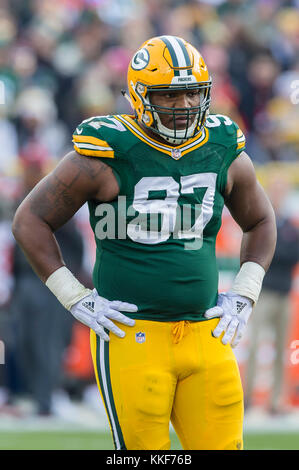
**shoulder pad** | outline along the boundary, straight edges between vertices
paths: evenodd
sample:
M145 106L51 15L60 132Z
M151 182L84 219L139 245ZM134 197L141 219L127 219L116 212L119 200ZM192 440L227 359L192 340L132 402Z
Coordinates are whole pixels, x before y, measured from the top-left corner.
M73 135L73 139L74 149L79 153L83 155L110 158L114 158L114 150L113 142L115 139L115 131L124 131L127 129L113 116L95 116L80 122Z
M205 126L209 128L211 139L218 143L227 147L235 147L237 155L245 149L246 141L245 137L238 125L227 116L219 114L211 114L206 118Z

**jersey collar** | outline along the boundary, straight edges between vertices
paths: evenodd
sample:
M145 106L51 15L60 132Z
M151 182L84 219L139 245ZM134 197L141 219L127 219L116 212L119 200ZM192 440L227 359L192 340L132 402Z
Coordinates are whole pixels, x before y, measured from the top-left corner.
M135 116L123 115L114 116L121 122L138 138L152 147L164 153L169 155L176 160L180 158L184 155L197 148L205 144L208 140L209 136L209 130L204 126L200 134L188 140L184 143L178 146L174 147L160 142L148 136L144 130L138 125L134 117Z

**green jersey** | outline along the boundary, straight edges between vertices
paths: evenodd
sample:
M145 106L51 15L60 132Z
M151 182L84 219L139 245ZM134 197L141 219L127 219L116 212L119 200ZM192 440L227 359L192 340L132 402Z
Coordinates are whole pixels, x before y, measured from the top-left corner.
M215 251L216 237L220 227L228 169L233 161L245 147L245 138L238 126L227 117L220 115L210 115L201 133L176 148L150 138L137 123L134 117L126 115L92 117L82 122L73 135L74 149L83 156L97 157L111 167L120 187L119 197L107 204L97 200L88 201L91 226L95 234L96 246L96 260L93 272L93 281L99 295L111 300L120 300L138 305L138 312L125 315L146 320L165 321L177 321L181 320L198 321L205 320L203 315L207 309L215 306L218 292L218 275Z

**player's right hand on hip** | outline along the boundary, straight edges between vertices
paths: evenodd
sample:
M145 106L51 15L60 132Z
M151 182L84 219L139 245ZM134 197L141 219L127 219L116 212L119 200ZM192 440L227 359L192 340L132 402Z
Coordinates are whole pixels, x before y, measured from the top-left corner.
M137 312L138 308L136 305L120 301L110 301L98 295L97 291L95 288L91 294L83 298L78 302L72 306L70 311L75 318L93 330L101 338L106 341L109 341L109 337L103 329L107 329L119 337L123 338L125 336L125 332L118 328L111 320L114 320L128 326L135 326L135 320L124 315L119 311L130 312Z

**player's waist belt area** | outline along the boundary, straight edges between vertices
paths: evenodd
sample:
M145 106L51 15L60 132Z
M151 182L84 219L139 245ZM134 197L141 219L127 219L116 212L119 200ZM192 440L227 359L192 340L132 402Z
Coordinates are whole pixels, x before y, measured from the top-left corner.
M188 321L180 321L178 322L174 322L172 329L173 339L174 344L178 344L187 333L187 330L190 324L190 322Z

